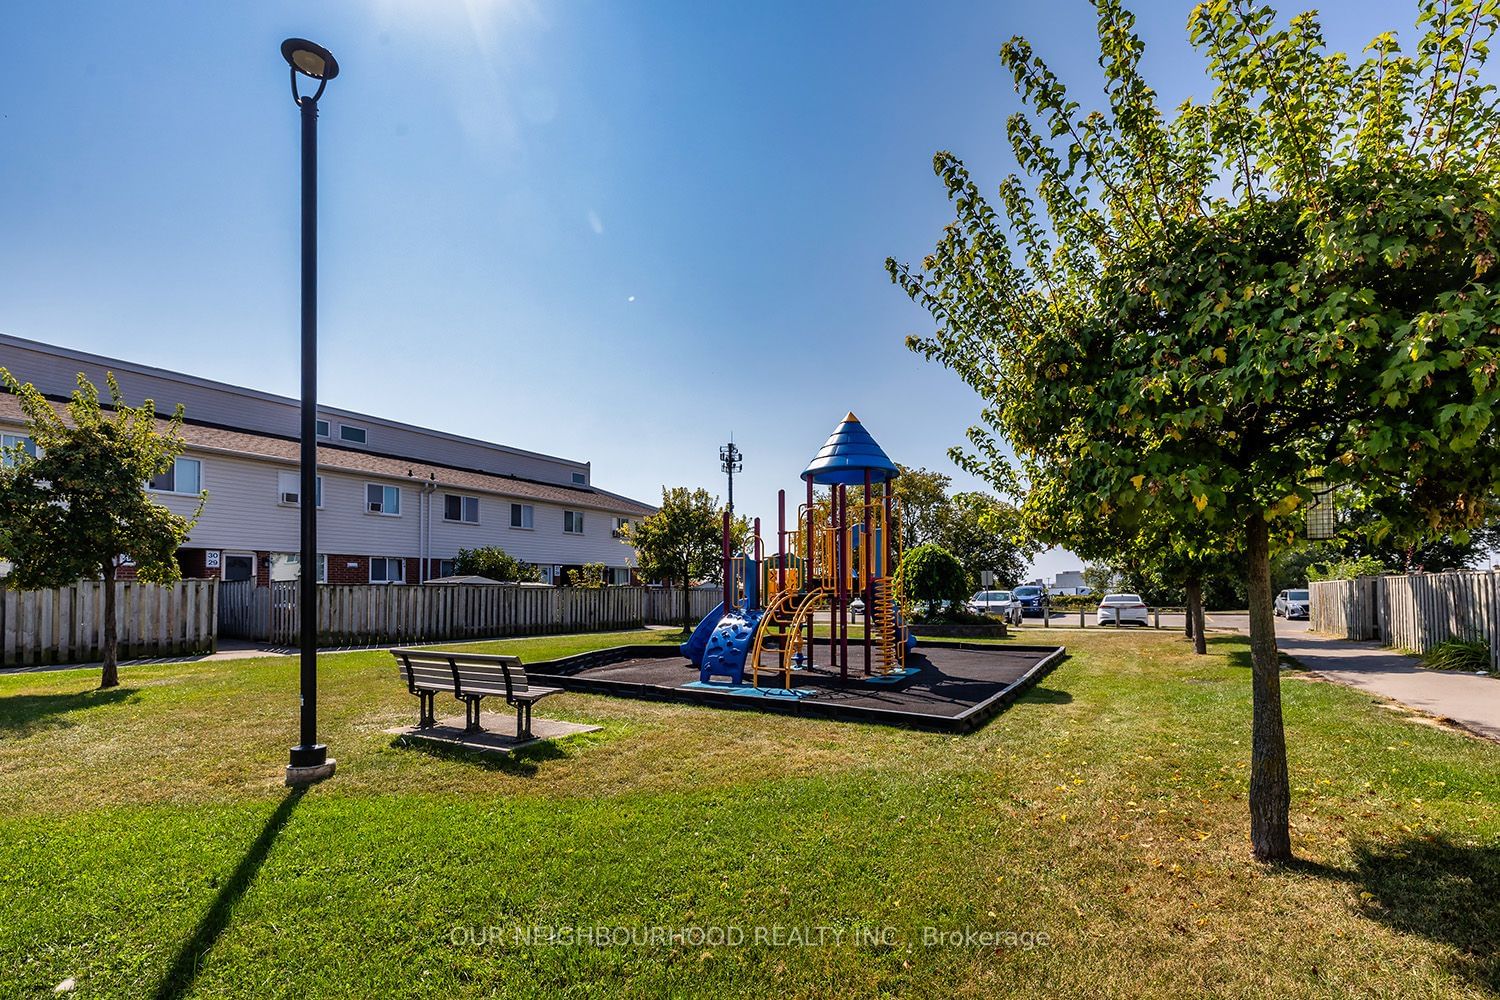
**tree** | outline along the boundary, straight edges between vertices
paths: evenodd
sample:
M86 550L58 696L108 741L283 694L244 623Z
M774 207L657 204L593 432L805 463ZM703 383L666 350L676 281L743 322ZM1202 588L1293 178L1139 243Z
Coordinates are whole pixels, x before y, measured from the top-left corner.
M455 574L478 576L504 583L540 582L540 572L536 566L513 557L497 546L487 546L473 549L460 549L455 560Z
M994 572L1003 585L1012 586L1024 578L1030 561L1038 551L1035 544L1029 541L1023 531L1020 514L1014 507L987 493L972 490L953 495L940 510L938 542L958 559L965 569L970 593L980 587L984 570Z
M1001 54L1028 109L1007 124L1022 173L1001 183L996 212L956 156L940 152L934 162L957 212L920 274L888 260L893 279L938 322L935 334L907 341L914 350L951 368L984 397L987 406L955 460L998 485L1028 481L1023 514L1049 541L1068 542L1059 513L1079 508L1123 526L1146 519L1189 529L1211 551L1242 551L1251 624L1252 678L1251 840L1256 858L1290 858L1288 779L1269 575L1272 534L1294 537L1302 510L1320 488L1345 489L1388 535L1406 531L1413 511L1420 530L1463 533L1481 523L1500 474L1500 362L1492 333L1500 307L1496 279L1500 105L1477 76L1500 15L1492 2L1422 0L1417 50L1404 54L1392 33L1378 35L1358 63L1326 50L1315 14L1301 14L1279 28L1273 11L1236 0L1211 0L1194 8L1188 30L1217 86L1207 103L1189 100L1167 121L1137 66L1143 49L1130 14L1114 0L1096 0L1106 110L1085 114L1023 39L1009 41Z
M663 580L668 586L679 585L683 588L683 619L685 632L692 629L689 591L694 580L701 578L716 579L722 577L722 509L715 498L702 488L691 490L685 487L668 488L663 486L661 503L657 512L626 526L624 542L636 549L639 571L646 579Z
M601 589L605 587L605 564L601 562L585 563L580 569L569 570L567 576L567 586L576 588L589 589Z
M30 383L22 384L11 372L0 366L0 382L19 399L37 455L18 448L10 450L0 471L0 556L13 566L3 585L16 589L38 589L68 586L84 578L103 580L103 661L100 688L118 686L115 582L119 565L129 559L139 580L159 584L175 583L181 575L176 555L200 515L207 493L200 494L197 512L187 518L152 501L146 484L171 470L184 445L181 435L183 409L180 404L169 421L159 422L151 399L136 408L125 403L113 375L107 375L111 413L106 413L97 388L81 374L64 416Z
M969 584L965 568L952 553L937 544L920 545L904 553L896 575L897 585L906 597L924 603L930 611L934 608L948 609L966 600L969 594Z
M912 468L897 464L901 474L893 480L893 491L901 510L901 545L903 550L911 550L920 545L937 542L941 536L943 521L948 503L948 492L952 477L922 468Z

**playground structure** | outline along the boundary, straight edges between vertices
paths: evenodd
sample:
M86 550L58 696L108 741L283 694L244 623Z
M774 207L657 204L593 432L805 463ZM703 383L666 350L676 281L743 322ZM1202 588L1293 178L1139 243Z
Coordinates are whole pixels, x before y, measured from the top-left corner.
M787 525L786 490L779 490L775 556L766 558L759 517L754 520L747 551L734 553L731 513L723 516L723 601L699 623L681 651L700 671L700 684L746 689L745 693L799 694L798 675L836 675L841 683L891 683L917 671L907 667L907 655L916 642L905 624L894 576L900 560L900 507L892 488L899 471L854 415L849 412L801 474L806 492L794 528ZM849 621L854 600L863 602L865 625L862 636L851 640ZM825 646L814 640L818 613L827 612L830 634ZM820 497L817 486L829 488Z

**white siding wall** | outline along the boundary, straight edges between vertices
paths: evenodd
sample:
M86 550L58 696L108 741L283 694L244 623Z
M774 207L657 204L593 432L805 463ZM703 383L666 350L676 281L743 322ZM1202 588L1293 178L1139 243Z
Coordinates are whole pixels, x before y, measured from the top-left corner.
M460 548L498 546L514 557L533 563L566 565L599 562L611 567L621 567L635 563L634 550L612 536L616 516L593 510L584 511L584 535L563 533L564 507L534 503L533 530L510 528L510 508L512 501L503 498L479 495L479 521L478 525L443 521L443 498L446 491L439 490L435 495L430 547L434 558L449 558Z
M189 419L223 426L293 437L299 435L299 408L296 401L240 387L193 378L120 361L58 351L43 345L0 334L0 364L49 395L66 396L76 388L76 375L81 371L104 392L106 371L113 373L130 403L153 398L159 412L167 416L180 401ZM319 414L330 421L330 442L342 446L488 472L572 485L575 472L591 480L588 463L546 456L386 421L372 416L324 407ZM364 428L369 436L363 447L340 440L338 427L343 423Z
M459 549L497 545L515 557L539 564L578 564L598 561L615 568L634 563L634 551L612 536L616 515L585 509L583 536L563 532L564 507L534 503L533 530L510 528L510 499L482 494L460 494L479 497L479 524L447 522L443 518L443 489L432 494L429 558L452 558ZM279 473L296 469L288 464L225 455L189 448L184 455L202 461L202 486L209 491L209 500L188 544L193 547L241 551L295 552L298 545L298 507L279 503ZM421 490L413 481L323 472L323 504L318 516L318 546L321 553L420 557ZM401 496L399 517L366 513L366 488L369 483L398 486ZM193 513L196 497L155 493L153 498L181 514Z

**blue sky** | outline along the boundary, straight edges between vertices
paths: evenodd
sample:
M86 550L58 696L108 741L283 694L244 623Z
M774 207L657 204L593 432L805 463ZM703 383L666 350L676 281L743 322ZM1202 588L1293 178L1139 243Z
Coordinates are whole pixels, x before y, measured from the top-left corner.
M896 461L943 470L976 487L945 458L979 410L977 399L954 377L903 349L903 337L930 324L884 275L885 256L919 261L952 213L930 168L935 149L954 149L989 186L1012 167L1002 125L1018 104L996 55L1006 37L1023 33L1087 104L1098 91L1091 12L1084 3L520 3L507 0L369 0L359 3L14 3L0 14L0 218L0 331L295 395L298 318L297 117L278 43L294 34L328 45L344 70L325 95L321 123L321 395L326 403L593 462L596 484L651 501L664 483L723 487L715 449L732 432L747 458L735 492L740 511L773 518L776 489L797 490L797 475L846 410L854 410ZM1189 2L1138 3L1150 74L1165 104L1207 91L1201 62L1184 40ZM1353 50L1387 27L1409 36L1414 5L1344 0L1322 5L1330 42ZM1047 576L1077 560L1050 552L1037 565Z

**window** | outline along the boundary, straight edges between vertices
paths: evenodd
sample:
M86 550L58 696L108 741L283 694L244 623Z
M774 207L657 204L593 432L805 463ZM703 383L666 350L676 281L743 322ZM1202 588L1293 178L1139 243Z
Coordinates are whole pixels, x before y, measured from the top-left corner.
M375 584L399 584L404 583L405 560L397 557L370 557L370 583Z
M580 534L584 533L583 513L574 511L564 511L564 533Z
M534 509L531 505L511 504L511 528L525 529L529 530L533 528Z
M365 429L348 425L341 424L339 430L340 439L346 442L363 444L367 442L367 433Z
M456 574L456 564L455 560L449 559L439 560L438 567L438 577L443 578L450 577Z
M2 434L0 438L0 449L3 449L3 455L0 455L0 462L3 462L3 467L10 467L16 462L12 452L19 445L30 458L38 458L38 450L33 440L28 436L9 434Z
M619 539L623 539L626 534L626 530L629 524L628 518L616 517L612 537Z
M293 506L300 505L300 472L280 471L278 475L278 503ZM319 508L323 507L323 478L319 475L316 480L315 506Z
M444 494L444 519L450 521L477 524L479 520L478 510L479 506L478 498L451 494Z
M575 484L583 485L587 483L587 477L585 473L574 472L572 475L572 482Z
M319 419L315 423L315 433L317 437L324 438L328 438L332 435L329 420Z
M179 457L175 461L172 469L152 479L148 485L150 489L160 492L197 495L201 488L201 464L199 460Z
M616 567L609 570L609 584L615 586L626 586L630 585L630 569L627 567Z
M400 513L400 488L395 486L384 486L377 484L367 484L367 512L397 517Z

